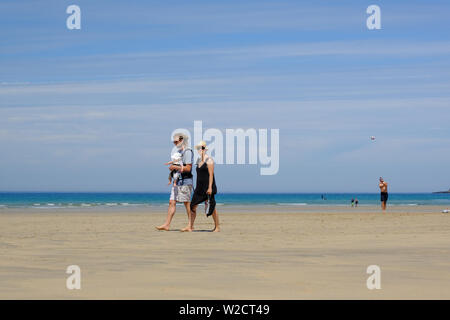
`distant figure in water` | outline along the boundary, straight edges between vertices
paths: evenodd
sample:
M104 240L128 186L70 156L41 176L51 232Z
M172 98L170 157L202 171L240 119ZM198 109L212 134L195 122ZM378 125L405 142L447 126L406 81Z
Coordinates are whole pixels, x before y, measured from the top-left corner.
M386 205L388 198L388 193L387 184L381 176L379 179L380 197L382 209L384 212L386 209Z
M355 201L353 197L351 200L351 207L354 207Z
M355 198L355 207L357 207L359 202L357 198Z
M322 200L326 200L326 198L322 193L321 198Z

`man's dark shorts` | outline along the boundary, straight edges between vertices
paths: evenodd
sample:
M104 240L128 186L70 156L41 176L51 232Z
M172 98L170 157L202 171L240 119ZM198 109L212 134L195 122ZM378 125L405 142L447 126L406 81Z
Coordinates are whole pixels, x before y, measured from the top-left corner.
M388 198L388 193L386 192L381 192L381 196L380 198L381 202L387 202Z

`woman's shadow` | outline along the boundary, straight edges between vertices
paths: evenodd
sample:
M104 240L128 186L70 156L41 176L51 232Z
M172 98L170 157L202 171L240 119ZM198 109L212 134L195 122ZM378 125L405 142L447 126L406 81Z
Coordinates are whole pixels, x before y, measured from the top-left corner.
M195 232L193 233L198 232L213 232L214 230L215 229L210 230L212 229L198 229L198 230L196 229L192 231L189 232L185 231L181 230L183 229L171 229L166 231L173 232L181 232L186 233Z

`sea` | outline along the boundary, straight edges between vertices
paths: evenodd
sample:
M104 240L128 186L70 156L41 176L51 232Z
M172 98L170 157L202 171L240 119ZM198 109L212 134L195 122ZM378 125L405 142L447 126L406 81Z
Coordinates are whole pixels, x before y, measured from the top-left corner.
M45 209L56 208L97 208L120 207L158 207L167 206L169 198L169 193L113 192L0 192L0 209L17 208ZM258 205L273 206L349 206L352 198L358 200L360 206L367 206L380 205L380 193L221 193L216 195L216 204L226 206L231 205L254 206ZM450 207L450 194L420 193L389 193L388 204L396 206L417 206L432 205L441 206L446 208Z

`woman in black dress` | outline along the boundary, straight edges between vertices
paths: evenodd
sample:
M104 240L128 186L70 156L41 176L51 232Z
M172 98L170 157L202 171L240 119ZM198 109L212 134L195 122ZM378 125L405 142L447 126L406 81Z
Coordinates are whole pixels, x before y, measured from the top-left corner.
M197 149L200 156L197 162L196 173L197 171L197 178L196 185L191 203L191 226L193 230L194 222L196 215L196 210L199 203L205 202L205 207L207 216L212 215L215 225L214 232L220 232L219 224L219 220L216 208L215 195L217 191L214 174L214 162L212 158L206 154L207 147L206 146L206 142L202 141L195 147Z

